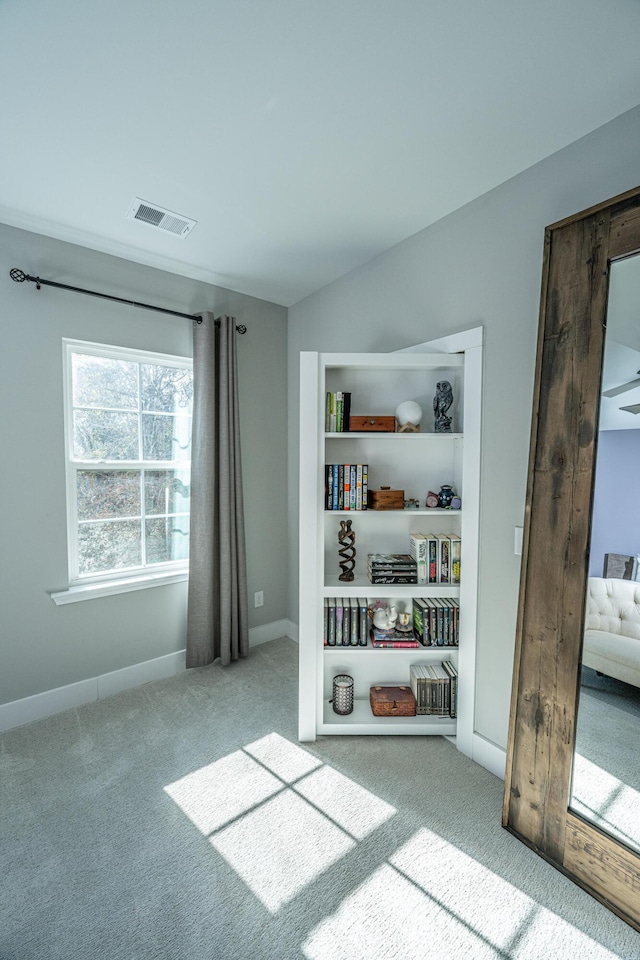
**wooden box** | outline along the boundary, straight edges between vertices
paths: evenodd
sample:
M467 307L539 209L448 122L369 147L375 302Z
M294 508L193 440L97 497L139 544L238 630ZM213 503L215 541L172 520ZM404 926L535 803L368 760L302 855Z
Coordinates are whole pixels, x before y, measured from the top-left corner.
M377 716L390 717L394 716L403 717L416 715L416 703L414 695L408 686L371 686L370 691L370 702L373 715Z
M379 490L368 490L368 508L374 510L404 510L404 490L396 490L383 487Z
M396 432L396 420L395 416L357 416L351 415L349 419L349 430L353 432L373 431L382 432Z

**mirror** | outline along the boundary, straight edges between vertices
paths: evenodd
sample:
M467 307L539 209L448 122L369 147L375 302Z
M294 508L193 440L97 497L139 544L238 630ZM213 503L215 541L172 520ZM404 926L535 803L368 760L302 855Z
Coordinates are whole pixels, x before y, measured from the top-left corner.
M640 764L638 760L640 737L640 496L638 489L640 463L640 256L611 263L604 353L588 573L586 613L570 809L631 848L640 852Z
M612 329L615 322L614 297L624 272L634 269L626 261L640 253L640 188L548 227L545 233L541 299L517 625L502 825L634 927L640 931L640 849L625 820L614 821L615 797L638 788L625 761L607 771L602 750L597 756L586 743L590 706L601 710L594 723L600 726L600 747L609 748L614 707L601 708L602 698L586 688L594 662L584 632L599 627L586 615L591 564L604 564L603 552L618 553L612 545L602 546L590 524L596 495L600 497L596 480L596 454L601 444L600 467L607 465L608 428L598 423L611 397L600 397L633 377L609 386L609 356L605 375L603 367L610 276ZM583 759L615 781L606 796L588 794L581 766ZM607 352L613 357L615 336L607 334ZM639 548L624 544L630 558ZM619 493L623 477L615 476ZM582 671L583 641L585 646L585 667ZM614 749L606 749L609 763Z

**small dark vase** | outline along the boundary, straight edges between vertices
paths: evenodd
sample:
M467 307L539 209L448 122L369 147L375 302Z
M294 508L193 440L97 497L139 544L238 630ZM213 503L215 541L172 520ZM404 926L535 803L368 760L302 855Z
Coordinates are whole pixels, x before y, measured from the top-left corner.
M440 508L444 508L446 509L451 508L452 501L454 496L454 492L451 485L442 485L438 495L438 503Z

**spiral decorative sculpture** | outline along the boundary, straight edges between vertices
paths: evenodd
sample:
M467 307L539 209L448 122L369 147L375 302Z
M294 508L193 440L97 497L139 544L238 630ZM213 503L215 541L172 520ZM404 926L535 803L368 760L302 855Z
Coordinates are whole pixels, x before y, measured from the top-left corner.
M356 551L355 546L355 532L352 528L352 521L350 519L340 521L340 528L338 533L339 551L339 555L342 559L339 561L342 572L339 577L339 581L353 581Z

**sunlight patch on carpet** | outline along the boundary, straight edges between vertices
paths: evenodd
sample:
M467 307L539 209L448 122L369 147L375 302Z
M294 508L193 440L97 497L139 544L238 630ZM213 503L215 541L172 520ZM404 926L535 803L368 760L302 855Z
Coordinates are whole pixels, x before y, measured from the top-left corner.
M283 782L254 760L239 750L178 780L164 788L167 793L201 832L208 835L283 789Z
M342 774L325 765L296 784L296 791L322 811L334 822L358 840L362 840L388 820L397 812L395 808Z
M526 895L520 890L437 835L426 829L418 832L340 904L339 908L312 931L302 948L306 960L342 960L346 957L356 957L360 960L379 960L381 956L401 957L405 960L505 960L538 960L542 957L581 956L590 960L615 960L616 955ZM539 950L545 942L548 946L543 955Z
M266 766L273 773L285 782L290 783L322 765L322 761L317 758L307 751L290 742L285 738L274 732L244 747L245 751Z
M275 913L354 848L357 844L396 814L396 809L353 781L329 767L312 754L277 734L272 733L223 758L200 769L165 787L167 793L268 910Z
M216 834L210 840L212 845L234 869L250 889L271 913L276 913L283 905L291 900L312 881L355 847L357 843L292 791L286 791Z

